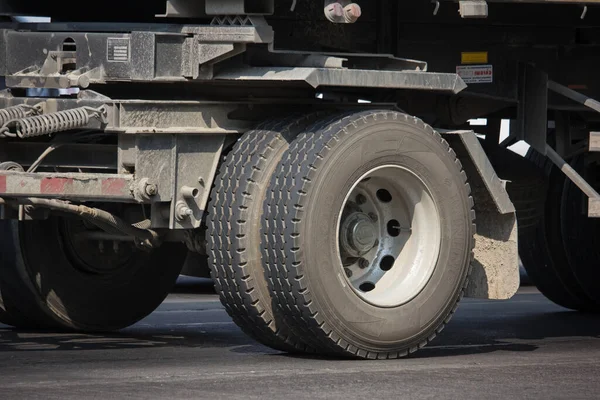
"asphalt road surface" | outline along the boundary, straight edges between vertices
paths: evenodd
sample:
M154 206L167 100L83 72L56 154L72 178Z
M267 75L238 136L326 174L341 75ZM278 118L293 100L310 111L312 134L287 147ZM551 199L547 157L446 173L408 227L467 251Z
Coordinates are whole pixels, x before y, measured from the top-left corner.
M13 331L0 327L0 399L178 399L219 398L236 399L285 398L290 400L332 398L389 399L596 399L600 398L600 318L566 311L550 303L532 289L523 289L515 299L508 302L466 300L449 326L432 345L408 359L384 362L333 360L284 355L255 343L233 325L215 296L204 287L191 286L171 296L159 310L134 327L115 334L97 336Z

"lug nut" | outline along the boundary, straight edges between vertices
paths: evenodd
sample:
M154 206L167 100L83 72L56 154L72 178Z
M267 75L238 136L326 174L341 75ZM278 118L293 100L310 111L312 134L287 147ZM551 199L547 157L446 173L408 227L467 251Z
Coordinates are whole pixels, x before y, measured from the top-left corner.
M370 264L369 261L363 258L362 257L359 261L359 268L363 269L367 269L368 268Z
M378 221L378 217L377 214L373 213L369 213L369 217L373 222L377 222Z
M357 205L363 205L367 202L367 198L364 195L360 194L358 196L357 194L356 201Z
M353 276L353 272L350 269L346 268L344 269L347 277L350 278Z

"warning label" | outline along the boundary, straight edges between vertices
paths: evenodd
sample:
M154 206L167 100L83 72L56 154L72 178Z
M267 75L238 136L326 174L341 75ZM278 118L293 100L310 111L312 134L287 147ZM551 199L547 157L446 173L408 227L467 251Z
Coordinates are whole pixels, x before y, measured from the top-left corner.
M468 84L485 83L493 83L493 65L473 65L471 66L457 66L456 71L458 75L462 78L464 82Z
M108 38L107 43L107 61L112 62L130 62L130 42L129 38Z

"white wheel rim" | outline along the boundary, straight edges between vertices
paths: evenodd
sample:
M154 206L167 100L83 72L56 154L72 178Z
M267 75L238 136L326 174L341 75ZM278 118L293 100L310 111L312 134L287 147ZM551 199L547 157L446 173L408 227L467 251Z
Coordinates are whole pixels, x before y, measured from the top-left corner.
M407 169L396 165L387 165L373 169L361 177L354 185L345 198L338 220L338 244L337 249L344 279L360 298L376 307L396 307L410 302L422 291L430 280L436 268L441 246L441 220L437 206L426 184L416 175Z

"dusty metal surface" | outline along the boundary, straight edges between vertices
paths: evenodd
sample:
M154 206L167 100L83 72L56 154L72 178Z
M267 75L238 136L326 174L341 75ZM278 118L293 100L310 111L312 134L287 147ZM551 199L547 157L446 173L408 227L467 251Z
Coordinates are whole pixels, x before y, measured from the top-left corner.
M481 194L474 188L475 207L477 218L477 232L475 236L475 243L473 267L465 297L501 300L511 299L518 291L520 284L520 279L518 245L518 234L516 214L499 214L493 204L485 202L485 194Z
M247 27L235 24L218 26L170 25L155 25L156 32L144 30L128 32L62 31L60 26L49 24L44 29L54 28L58 31L34 31L0 30L0 50L5 56L0 66L0 75L6 76L6 86L16 88L64 88L77 87L86 88L91 85L122 81L159 82L174 82L192 79L211 79L211 65L243 52L245 43L272 43L273 31L263 20L249 17ZM93 28L85 25L79 28ZM130 25L126 29L136 29ZM22 43L27 43L25 50Z
M202 222L223 148L225 136L206 136L176 135L176 148L174 171L174 199L171 204L169 229L192 229L199 228Z
M440 130L456 152L464 166L470 180L475 180L485 187L489 193L497 210L501 214L510 214L516 211L514 206L505 188L504 182L498 177L493 167L481 145L477 137L473 131L448 131Z
M251 121L234 119L232 115L238 112L242 113L250 107L250 103L186 101L126 100L115 100L81 91L78 98L63 98L55 99L0 96L0 109L21 104L34 105L43 105L47 113L63 111L81 107L98 107L105 106L107 111L107 123L103 124L94 118L80 128L116 133L191 133L220 134L243 133L255 124Z
M473 268L469 285L465 296L469 297L489 299L507 299L512 297L518 289L520 280L519 265L517 220L515 208L506 191L504 184L498 177L488 158L473 131L447 131L442 134L457 154L468 177L475 203L476 220L477 232L476 230Z
M20 198L25 197L38 197L52 199L62 199L67 198L81 200L96 200L120 202L132 202L136 201L134 194L135 181L133 175L97 174L71 173L32 173L5 171L0 171L0 197Z
M135 135L134 154L121 154L121 163L131 163L135 158L135 166L136 176L144 186L155 185L156 189L155 193L147 199L152 202L152 228L187 229L199 228L204 214L224 142L226 136L190 135Z
M590 132L589 141L589 145L588 150L591 152L600 152L600 132Z
M119 104L118 109L113 111L118 115L107 128L107 131L121 132L130 134L137 133L190 133L223 134L240 133L244 132L253 126L253 121L233 120L230 116L233 112L246 106L233 103L166 101L127 101Z
M591 218L600 218L600 199L592 198L591 197L588 201L588 216Z
M547 156L567 177L569 179L587 196L591 199L595 199L600 200L600 194L570 165L563 159L547 144Z
M46 168L73 168L111 170L117 170L117 145L90 144L65 144L46 157L39 167ZM21 142L5 142L0 145L0 159L13 161L25 167L29 167L48 147L48 143L39 143L25 141Z
M279 82L283 84L296 82L305 83L314 88L325 87L381 88L392 89L404 89L436 91L451 93L459 93L467 87L460 77L454 74L407 71L355 70L344 69L277 67L243 67L224 71L214 76L216 80L241 82L245 81L252 82Z

